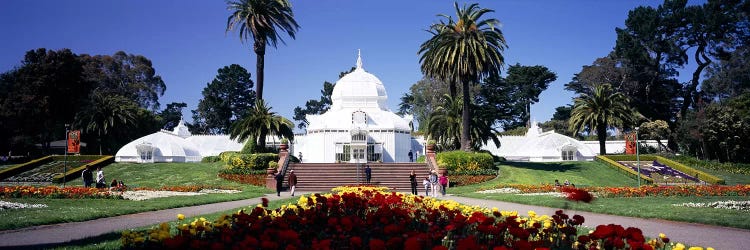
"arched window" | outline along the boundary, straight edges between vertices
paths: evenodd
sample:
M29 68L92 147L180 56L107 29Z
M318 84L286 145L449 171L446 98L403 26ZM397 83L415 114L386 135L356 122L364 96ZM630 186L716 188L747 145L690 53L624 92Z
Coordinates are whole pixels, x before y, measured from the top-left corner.
M153 153L154 149L151 143L145 142L142 143L137 145L136 146L137 154L139 155L140 161L138 162L147 163L152 163L153 161Z
M571 145L567 145L563 147L562 148L561 152L562 156L562 160L565 161L571 161L575 160L575 157L577 152L577 148Z

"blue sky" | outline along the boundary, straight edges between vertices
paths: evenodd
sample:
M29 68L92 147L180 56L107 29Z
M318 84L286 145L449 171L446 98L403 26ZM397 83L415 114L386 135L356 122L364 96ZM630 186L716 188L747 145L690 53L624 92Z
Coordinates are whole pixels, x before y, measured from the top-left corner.
M184 112L186 120L191 120L190 110L195 109L201 96L201 90L215 77L217 69L232 64L241 64L255 77L255 58L251 43L241 43L236 33L225 33L226 21L229 14L224 1L161 1L38 0L34 1L0 0L0 29L4 33L0 43L0 73L19 66L25 52L37 48L61 49L68 48L78 54L112 54L119 50L146 56L167 85L167 90L160 100L162 107L171 102L185 102L189 106ZM301 27L295 40L285 37L286 45L280 44L277 49L269 48L266 55L264 96L274 111L290 119L296 106L303 106L307 99L319 99L323 81L335 82L339 73L355 65L357 49L362 49L364 69L378 77L385 85L389 98L388 103L392 110L397 110L400 97L421 77L417 52L420 44L429 38L428 26L439 20L437 14L454 14L453 1L394 1L292 0L294 15ZM511 0L507 1L478 1L481 7L496 10L487 16L500 20L509 48L505 53L506 64L543 65L557 73L559 79L540 95L540 102L532 105L532 117L539 121L550 120L555 107L570 104L575 93L564 90L564 86L582 67L609 53L615 44L615 27L623 27L628 11L639 5L657 6L661 1L597 1L537 1ZM683 73L681 79L688 77L689 73Z

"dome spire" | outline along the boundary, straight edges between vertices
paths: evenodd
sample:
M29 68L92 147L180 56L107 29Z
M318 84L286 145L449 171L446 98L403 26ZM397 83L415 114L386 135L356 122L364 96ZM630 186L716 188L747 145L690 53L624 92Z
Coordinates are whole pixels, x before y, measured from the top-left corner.
M357 60L356 65L357 68L355 69L362 69L361 51L359 48L358 51L358 56Z

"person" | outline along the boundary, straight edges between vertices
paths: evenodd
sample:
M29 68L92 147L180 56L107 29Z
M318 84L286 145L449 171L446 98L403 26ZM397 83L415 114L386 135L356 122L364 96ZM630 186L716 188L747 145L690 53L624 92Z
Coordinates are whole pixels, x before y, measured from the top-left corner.
M105 178L102 170L101 167L97 167L96 187L97 188L105 188L106 186Z
M442 196L445 196L449 183L449 181L446 173L442 173L439 178L439 183L441 186Z
M295 194L295 189L297 182L297 176L294 174L294 170L290 170L288 181L290 188L291 196L294 196Z
M429 178L431 188L430 192L432 197L437 197L437 193L439 188L438 183L438 178L437 174L435 170L432 170L430 175Z
M410 176L409 175L411 186L411 190L413 195L417 195L417 184L416 175L414 170L412 170Z
M280 196L280 193L282 189L283 177L284 177L281 171L276 171L276 175L274 177L276 181L276 186L277 196Z
M567 178L564 182L564 186L566 186L566 187L570 185L569 179L568 181Z
M91 186L94 182L93 175L91 170L90 167L87 166L83 171L82 173L82 177L84 184L85 187L91 187Z
M303 155L301 151L300 153L299 151L298 158L301 164L303 161Z
M409 162L413 162L413 155L414 157L412 150L411 150L408 152Z
M114 188L118 186L118 183L116 179L113 179L111 183L110 184L110 188Z
M370 164L367 164L365 170L366 182L368 185L371 181L372 171L369 165Z
M555 179L554 184L555 188L560 187L561 187L561 183L560 185L559 180Z
M429 192L431 187L430 188L430 183L428 175L427 177L426 175L422 183L425 189L425 196L429 196Z

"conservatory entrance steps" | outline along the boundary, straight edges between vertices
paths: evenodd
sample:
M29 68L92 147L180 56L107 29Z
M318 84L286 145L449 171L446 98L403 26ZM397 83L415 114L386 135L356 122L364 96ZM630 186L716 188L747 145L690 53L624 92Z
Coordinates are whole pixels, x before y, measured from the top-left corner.
M365 164L341 163L289 163L289 169L294 171L298 180L296 190L303 191L328 191L337 186L365 184L365 176L364 172ZM410 192L410 184L409 175L413 169L417 175L418 188L421 187L422 179L428 175L428 166L424 163L368 163L372 171L372 176L370 185L379 186L385 186L390 188L394 191L403 192ZM284 181L284 186L288 188L287 177Z

